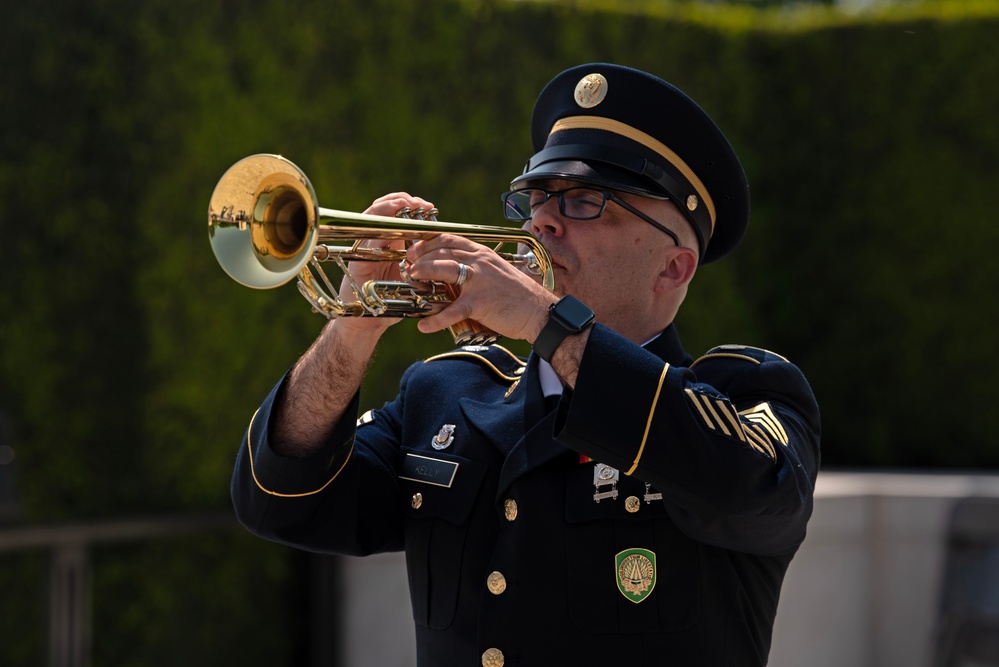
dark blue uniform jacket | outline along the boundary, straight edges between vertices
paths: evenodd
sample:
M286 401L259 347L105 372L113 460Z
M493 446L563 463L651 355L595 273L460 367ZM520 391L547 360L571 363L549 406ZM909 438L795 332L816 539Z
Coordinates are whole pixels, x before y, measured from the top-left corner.
M738 666L766 664L782 578L805 533L819 461L819 413L813 394L799 369L778 355L755 348L722 345L694 362L683 350L672 326L643 349L599 324L591 331L574 390L564 392L555 410L545 412L534 356L526 363L501 347L460 349L414 365L405 373L397 399L357 419L357 400L320 452L306 458L284 458L270 448L268 423L284 382L272 391L253 418L238 457L231 488L237 514L247 528L260 536L317 552L360 555L405 549L420 665L515 665ZM598 462L619 470L619 481L596 487L593 470ZM594 493L615 490L619 494L594 501Z

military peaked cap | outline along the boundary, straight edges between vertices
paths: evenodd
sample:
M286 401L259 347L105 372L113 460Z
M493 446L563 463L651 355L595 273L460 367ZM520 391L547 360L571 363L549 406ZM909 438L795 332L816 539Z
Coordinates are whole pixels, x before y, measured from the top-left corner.
M669 198L691 223L699 239L701 264L723 258L740 243L748 225L750 197L746 175L732 146L710 117L692 99L670 83L642 71L614 64L597 63L578 66L560 73L541 92L533 112L531 132L535 155L529 160L522 175L513 180L514 184L537 179L566 179L642 195Z

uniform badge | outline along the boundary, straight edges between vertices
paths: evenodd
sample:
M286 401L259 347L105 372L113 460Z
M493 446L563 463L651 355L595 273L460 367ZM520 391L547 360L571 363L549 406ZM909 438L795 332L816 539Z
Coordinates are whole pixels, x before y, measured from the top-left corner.
M649 504L653 501L657 501L662 500L662 494L658 492L652 492L650 483L645 482L645 493L643 498L646 503Z
M580 80L575 89L574 95L576 103L582 108L587 109L592 108L600 104L606 96L608 88L608 83L605 77L598 73L594 73L586 76Z
M619 552L615 558L618 588L625 598L637 604L646 599L655 587L656 575L655 553L649 550L638 548L633 548Z
M454 438L455 424L444 424L437 435L431 440L432 447L436 450L443 450L452 444Z
M619 470L602 463L596 463L594 467L593 478L593 482L595 489L593 499L597 503L604 499L616 499L619 493L616 487L620 476ZM602 488L609 486L610 490L602 490Z

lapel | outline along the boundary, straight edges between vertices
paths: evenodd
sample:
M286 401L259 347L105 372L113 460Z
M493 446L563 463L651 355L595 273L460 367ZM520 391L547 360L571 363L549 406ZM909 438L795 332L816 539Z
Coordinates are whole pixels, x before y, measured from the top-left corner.
M526 372L509 396L500 402L483 402L467 397L459 400L463 414L504 457L500 477L497 498L501 497L516 478L570 451L554 439L553 434L556 411L546 414L538 373L538 357L533 353L529 359ZM675 326L671 324L661 335L644 347L672 365L687 366L692 360L682 348Z
M498 491L501 495L512 481L526 472L570 451L553 439L554 412L546 414L538 374L538 356L531 354L526 372L509 397L499 403L487 403L464 397L459 401L463 414L504 456Z

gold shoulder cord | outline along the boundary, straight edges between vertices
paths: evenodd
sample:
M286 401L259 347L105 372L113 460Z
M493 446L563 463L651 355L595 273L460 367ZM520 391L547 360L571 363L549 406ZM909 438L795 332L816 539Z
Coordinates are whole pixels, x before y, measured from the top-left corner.
M750 356L732 353L714 353L712 354L708 354L701 357L694 361L688 368L692 368L701 362L709 359L718 358L729 358L747 361L758 365L762 362Z
M525 367L527 362L519 357L509 350L502 346L494 344L492 347L493 349L497 349L503 352L508 356L521 367Z
M251 475L257 487L266 494L283 498L299 498L317 494L321 492L331 484L345 467L353 452L354 446L352 442L350 451L345 459L343 464L331 478L321 487L315 491L293 494L286 494L270 490L262 485L256 475L255 471L251 437L253 423L259 411L259 407L251 418L250 424L247 433L247 446L250 464Z
M747 361L759 365L763 362L751 356L734 352L710 352L694 361L688 368L692 368L704 360L716 358L729 358ZM751 349L758 350L771 355L785 362L790 363L788 359L774 352L763 348L736 346L736 349ZM725 349L726 345L721 347L716 349Z
M519 376L512 376L508 375L502 371L486 357L472 352L462 351L456 351L439 354L425 359L423 363L427 363L437 360L453 358L471 358L482 362L503 380L514 382L519 380ZM493 347L501 350L511 357L523 368L526 364L523 362L511 352L500 346L494 345Z
M645 431L635 459L630 469L625 472L626 477L632 475L637 468L642 457L658 400L660 396L662 387L666 377L670 365L666 362L659 379L656 391L648 416Z

